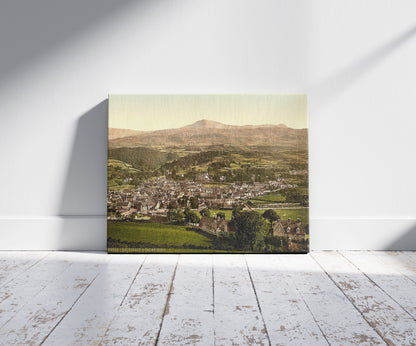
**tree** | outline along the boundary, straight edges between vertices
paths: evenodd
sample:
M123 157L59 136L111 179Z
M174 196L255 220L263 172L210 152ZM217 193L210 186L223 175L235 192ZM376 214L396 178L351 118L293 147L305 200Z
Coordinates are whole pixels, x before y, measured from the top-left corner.
M307 194L302 193L299 189L295 188L291 188L293 189L287 189L284 194L287 203L299 203L303 206L307 207L309 203L309 198Z
M184 223L185 221L185 215L181 210L175 209L169 209L167 213L168 220L171 222L176 223Z
M186 222L191 223L199 223L200 219L198 215L190 210L190 208L185 208L184 212L185 220Z
M170 210L175 208L174 203L173 204L171 200L168 204L167 209Z
M191 196L189 200L190 204L190 207L193 209L197 209L199 205L198 197L196 197L192 196L192 198Z
M307 195L303 195L301 199L301 205L304 207L308 207L309 205L309 196Z
M211 215L210 210L206 208L206 209L201 210L200 212L201 216L206 216L210 217Z
M200 217L195 213L191 213L188 217L187 221L190 223L196 224L200 222Z
M269 220L270 224L273 225L273 222L278 220L280 218L278 214L272 209L267 209L262 215L265 219Z
M238 213L233 220L233 222L236 228L236 239L238 247L243 250L260 251L265 248L265 238L267 235L268 230L268 226L264 218L261 217L257 212L253 211L244 211Z
M186 195L183 196L178 199L178 203L180 207L185 207L187 206L188 196L184 196Z
M231 219L233 220L234 219L238 216L238 214L242 212L243 206L239 204L233 204L232 209L232 215Z
M221 219L224 220L225 220L225 213L220 211L220 213L219 211L216 215L216 217Z

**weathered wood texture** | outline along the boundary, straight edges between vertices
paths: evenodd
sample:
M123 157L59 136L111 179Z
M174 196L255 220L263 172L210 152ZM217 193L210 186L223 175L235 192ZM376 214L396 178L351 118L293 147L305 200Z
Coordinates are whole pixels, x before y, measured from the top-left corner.
M88 289L82 296L68 314L48 337L45 341L45 345L90 345L99 344L123 301L133 281L137 275L145 258L145 255L112 255L109 261L104 267L101 272Z
M179 261L163 320L161 331L158 340L158 344L165 345L214 345L214 317L212 256L208 255L181 255Z
M312 258L310 255L284 255L278 258L284 264L283 269L287 271L294 284L301 295L305 303L313 315L315 320L325 336L329 344L339 345L352 344L359 344L370 345L385 344L379 336L367 322L363 319L361 315L348 299L338 288L328 276Z
M371 252L343 252L342 254L362 272L376 285L403 309L416 321L416 283L400 272L400 266L397 261L389 261L384 256L376 255Z
M383 263L391 268L391 272L388 276L394 275L395 277L399 273L416 283L416 252L379 252L371 252L380 259Z
M371 325L387 344L395 345L416 344L416 324L414 319L395 301L382 289L373 281L372 281L350 261L348 261L341 253L317 252L312 255L321 265L351 302L354 307L360 312L369 325ZM367 272L372 271L368 267Z
M258 304L243 255L218 255L214 257L214 308L215 330L215 345L269 345L269 340L267 332Z
M64 272L70 266L70 262L66 260L66 255L59 253L52 253L34 266L29 270L23 271L13 279L4 284L0 289L0 328L4 326L7 322L11 320L16 313L20 310L40 292Z
M326 340L316 323L313 316L300 293L297 289L289 273L278 259L278 255L267 256L261 255L246 255L246 257L251 276L261 308L261 312L265 321L271 344L276 345L318 345L327 344Z
M7 304L8 308L17 302L17 309L8 309L7 319L0 330L0 342L5 345L26 344L41 344L49 334L63 318L85 291L101 269L102 264L106 259L102 256L89 253L54 253L43 261L30 272L21 276L25 283L14 288L10 291L19 293L16 295L12 295L1 303L7 303L11 299L12 303Z
M128 345L132 344L147 345L332 345L362 344L366 345L387 344L391 345L416 344L416 254L412 252L314 252L310 255L111 255L101 253L51 252L0 252L0 345L28 344L33 345L102 345L107 344Z
M150 345L154 344L157 340L163 317L165 313L176 269L178 259L178 255L149 255L146 259L141 269L139 274L134 281L129 291L120 306L115 317L108 328L101 342L102 344L129 345L135 344Z
M0 287L6 284L30 268L50 254L51 253L45 252L7 252L1 253L0 260Z

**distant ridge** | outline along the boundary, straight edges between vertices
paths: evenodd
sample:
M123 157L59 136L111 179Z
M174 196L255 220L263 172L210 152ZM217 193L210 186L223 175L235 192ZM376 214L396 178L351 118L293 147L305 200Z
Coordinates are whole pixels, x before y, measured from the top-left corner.
M147 132L148 133L162 131L167 131L183 129L200 129L209 128L220 129L243 128L249 129L262 128L273 127L286 128L290 128L284 124L273 125L275 124L251 125L231 125L225 124L215 121L205 119L201 119L189 125L184 126L179 128L166 129L162 130L146 131L133 130L129 129L109 128L109 140L113 139L126 137L135 135Z
M246 146L278 146L288 148L307 148L307 129L297 129L291 128L284 124L274 125L267 124L263 125L246 125L240 126L223 124L219 122L203 119L192 124L179 128L151 131L140 131L113 129L109 129L109 148L132 147L137 147L141 146L150 147L165 148L181 146L197 146L201 148L216 145L227 145L243 147Z
M237 128L235 127L242 128L250 128L269 127L273 127L288 128L288 126L284 124L274 125L270 124L258 125L229 125L218 122L205 119L201 119L203 120L196 121L195 123L182 127L182 129L187 129L192 128L196 129L203 128L211 128L222 129Z
M121 138L131 136L142 133L142 131L125 129L111 128L109 128L108 131L108 139L111 140L118 138Z
M231 126L232 125L226 125L216 121L206 120L208 119L204 119L200 120L195 122L195 123L182 127L183 128L227 128Z

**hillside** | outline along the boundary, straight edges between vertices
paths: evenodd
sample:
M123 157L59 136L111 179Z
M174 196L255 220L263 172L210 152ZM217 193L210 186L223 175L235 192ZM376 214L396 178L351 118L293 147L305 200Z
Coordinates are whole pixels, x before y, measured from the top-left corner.
M182 147L197 146L201 148L214 145L228 145L244 147L249 146L278 146L282 148L289 149L307 150L307 129L297 129L289 128L285 125L259 125L239 126L227 125L212 121L204 120L200 120L193 124L175 129L137 132L121 138L109 138L109 148L132 147L136 147L140 146L164 148L171 147Z
M109 159L121 161L129 164L138 169L147 170L152 170L156 169L166 162L174 159L178 156L176 154L169 152L165 152L157 150L151 148L139 147L135 148L117 148L109 149L108 154Z
M111 140L118 138L128 137L129 136L133 136L142 132L142 131L131 130L125 129L109 128L108 131L108 139Z

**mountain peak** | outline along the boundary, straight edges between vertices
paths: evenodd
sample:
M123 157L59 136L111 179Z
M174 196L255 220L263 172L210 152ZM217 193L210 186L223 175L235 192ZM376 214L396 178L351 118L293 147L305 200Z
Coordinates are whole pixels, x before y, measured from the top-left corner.
M219 122L203 119L201 120L197 121L194 123L185 127L190 128L224 128L229 127Z

